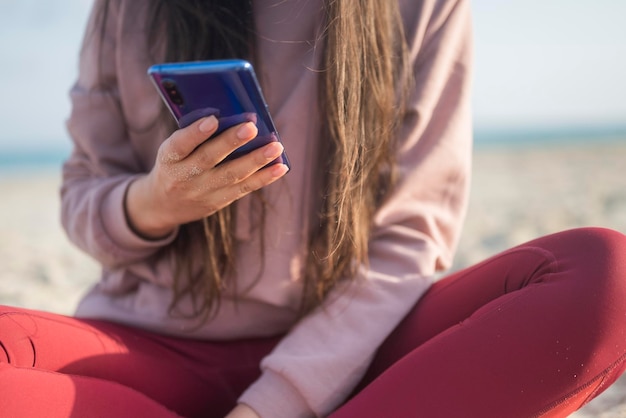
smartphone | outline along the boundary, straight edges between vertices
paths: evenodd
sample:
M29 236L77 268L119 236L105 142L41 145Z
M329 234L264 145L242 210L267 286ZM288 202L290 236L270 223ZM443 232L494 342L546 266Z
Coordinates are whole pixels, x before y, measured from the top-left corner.
M236 150L228 156L227 160L236 158L273 141L280 141L280 136L273 122L266 102L252 66L247 60L216 60L155 64L148 69L148 74L167 107L180 126L183 127L202 117L215 114L220 121L219 128L214 136L235 125L247 121L255 121L259 134L251 141ZM285 151L281 156L271 163L282 163L291 168Z

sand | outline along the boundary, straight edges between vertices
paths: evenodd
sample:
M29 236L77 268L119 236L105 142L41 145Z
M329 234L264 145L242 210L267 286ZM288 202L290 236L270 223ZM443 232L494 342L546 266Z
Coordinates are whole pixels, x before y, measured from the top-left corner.
M571 144L530 145L477 147L474 159L473 189L466 223L453 270L472 264L508 247L545 234L579 226L606 226L626 233L626 140L602 143L577 141ZM69 243L60 226L58 195L60 180L57 167L46 170L28 168L0 172L0 303L67 314L71 313L79 297L98 276L98 266ZM573 416L577 418L599 417L608 418L626 417L626 375Z

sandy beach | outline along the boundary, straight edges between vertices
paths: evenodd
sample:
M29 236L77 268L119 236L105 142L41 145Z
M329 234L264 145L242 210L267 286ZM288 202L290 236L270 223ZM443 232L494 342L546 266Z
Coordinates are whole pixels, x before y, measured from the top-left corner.
M586 142L504 146L477 146L474 159L473 188L467 220L453 270L470 265L506 248L545 234L579 226L603 226L626 232L626 178L624 166L626 155L626 139L606 143ZM58 191L60 183L59 169L55 166L43 169L0 170L0 303L69 314L86 288L96 280L99 272L96 264L70 244L60 227ZM626 377L623 378L573 416L577 418L600 417L607 418L626 417Z

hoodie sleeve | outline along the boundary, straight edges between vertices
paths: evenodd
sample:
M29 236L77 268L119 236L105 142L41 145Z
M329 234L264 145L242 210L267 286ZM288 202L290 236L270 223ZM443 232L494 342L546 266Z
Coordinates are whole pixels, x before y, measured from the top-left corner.
M400 3L404 20L415 84L409 99L410 108L402 127L398 157L400 180L390 197L376 214L369 253L369 267L362 266L357 280L334 289L325 305L301 320L262 362L262 376L240 397L240 402L248 404L264 418L326 416L344 401L363 376L377 349L428 288L436 271L449 267L458 241L467 206L470 177L472 133L470 103L472 43L469 0L418 2L407 0Z
M143 239L133 232L126 221L124 202L127 187L134 178L145 171L129 138L128 125L124 115L119 86L119 56L122 21L130 19L119 1L111 1L105 13L101 1L95 3L88 22L79 59L79 76L70 92L72 110L66 125L73 143L73 150L63 167L63 182L61 190L62 224L71 241L92 256L106 268L114 268L146 258L174 239L175 232L164 239L151 241Z

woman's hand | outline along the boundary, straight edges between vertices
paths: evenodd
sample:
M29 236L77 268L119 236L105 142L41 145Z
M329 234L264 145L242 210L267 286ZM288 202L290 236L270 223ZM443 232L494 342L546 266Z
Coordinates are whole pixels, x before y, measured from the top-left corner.
M147 174L139 178L129 186L125 202L128 221L137 233L148 238L157 238L165 236L179 225L206 217L229 205L234 201L277 180L289 170L284 164L276 164L263 168L281 155L283 148L279 142L273 142L242 156L219 165L231 152L254 138L257 134L257 126L249 122L232 127L209 141L205 141L217 130L218 120L212 115L175 132L160 146L154 168Z
M244 404L239 404L224 418L260 418L260 416L251 408Z

